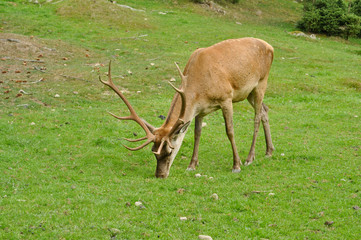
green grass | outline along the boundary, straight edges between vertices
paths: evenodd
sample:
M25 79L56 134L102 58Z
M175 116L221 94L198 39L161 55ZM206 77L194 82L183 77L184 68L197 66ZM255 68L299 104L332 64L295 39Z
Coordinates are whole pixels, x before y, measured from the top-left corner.
M11 69L0 75L0 239L196 239L201 234L209 235L216 239L358 239L361 234L361 211L352 208L360 205L361 190L360 73L360 40L354 39L348 42L335 38L309 39L291 36L286 32L293 31L301 6L291 1L249 1L236 6L226 6L228 14L224 16L184 1L122 1L122 3L146 12L135 12L120 8L105 1L67 1L54 4L35 5L24 1L0 1L0 34L16 33L13 38L23 38L32 43L57 49L44 55L46 73L33 70L31 63L26 66L16 59L0 61L1 70ZM149 147L135 152L130 152L121 146L121 138L144 134L134 123L120 122L108 115L106 111L126 113L125 107L117 97L97 81L98 70L88 64L103 63L98 72L103 75L109 60L113 59L113 75L117 84L127 91L126 95L141 116L158 127L163 122L157 116L166 115L174 92L167 82L172 76L178 78L173 62L177 60L183 68L191 54L197 47L205 47L225 39L247 36L262 38L275 47L275 57L265 101L270 108L271 131L276 149L272 158L264 158L265 146L262 131L258 139L255 162L251 166L243 167L240 174L231 174L232 160L231 147L226 136L221 111L206 117L200 145L200 165L195 173L185 171L191 157L193 145L193 134L190 130L166 180L154 178L156 162ZM253 130L253 109L245 102L234 105L236 140L241 157L246 158L251 142ZM18 51L11 54L0 52L0 57L22 57ZM46 80L35 84L20 83L15 80L35 81L42 77ZM20 89L33 94L15 97ZM138 208L133 204L141 200L146 208ZM264 14L258 18L253 12L260 8ZM216 192L220 199L215 201L210 196ZM196 172L208 177L194 178ZM29 54L27 58L38 58L37 54ZM325 226L325 221L333 221L333 225ZM118 234L112 233L110 229L119 229ZM21 73L15 74L14 69L21 69ZM188 217L182 222L179 217Z

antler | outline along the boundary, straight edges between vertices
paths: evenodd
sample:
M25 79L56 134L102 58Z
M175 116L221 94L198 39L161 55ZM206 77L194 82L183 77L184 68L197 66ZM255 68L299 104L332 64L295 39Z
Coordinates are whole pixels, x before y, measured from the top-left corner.
M131 139L123 138L126 140L130 142L136 142L144 140L148 139L147 140L147 141L138 147L134 148L131 148L127 146L123 145L125 147L130 150L135 151L140 149L146 146L150 143L153 142L155 137L141 118L139 117L130 103L121 92L114 84L111 78L111 60L109 63L108 77L108 81L103 81L99 75L99 81L111 88L122 100L127 106L130 112L130 115L126 117L120 117L110 112L108 112L109 114L118 119L123 120L132 120L138 123L143 129L146 133L146 136L138 139Z
M184 76L177 63L175 61L175 64L179 73L181 77L181 87L180 89L176 87L170 82L169 83L180 95L181 96L182 104L181 110L179 115L179 119L182 119L184 116L186 104L186 99L184 91L184 89L187 83L187 78L188 77Z
M173 147L170 142L169 139L178 129L183 123L184 125L184 120L183 120L185 112L186 104L186 98L185 94L184 89L187 83L187 78L188 77L184 76L177 63L175 61L175 64L182 80L180 89L176 87L170 82L169 83L179 94L181 98L182 104L180 113L178 119L170 131L167 136L167 140L163 140L166 141L167 141L170 147L173 148Z

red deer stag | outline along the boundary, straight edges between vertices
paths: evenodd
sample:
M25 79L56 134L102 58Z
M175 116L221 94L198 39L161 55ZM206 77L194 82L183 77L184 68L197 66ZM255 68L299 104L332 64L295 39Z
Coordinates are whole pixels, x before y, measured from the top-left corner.
M245 165L251 164L255 157L255 145L260 123L262 120L266 142L266 155L271 156L274 149L272 142L268 117L268 108L263 102L264 95L266 90L268 77L273 59L273 47L263 40L252 38L242 38L223 41L210 47L197 49L191 56L183 72L176 65L182 81L179 89L170 83L177 92L173 98L167 118L161 127L155 128L139 117L129 102L113 83L111 77L111 67L109 63L108 81L100 81L115 91L127 106L131 115L127 117L119 117L111 113L115 117L121 120L132 120L136 122L144 129L146 136L138 139L125 139L131 142L136 142L146 140L143 144L136 148L124 147L133 151L138 150L153 142L152 150L157 160L156 177L161 178L167 178L174 159L178 152L191 121L195 118L194 141L193 155L187 170L194 170L198 164L198 151L201 133L203 117L216 110L222 109L227 135L231 143L233 154L233 172L240 172L241 161L235 143L233 123L233 102L238 102L247 99L255 111L253 141Z

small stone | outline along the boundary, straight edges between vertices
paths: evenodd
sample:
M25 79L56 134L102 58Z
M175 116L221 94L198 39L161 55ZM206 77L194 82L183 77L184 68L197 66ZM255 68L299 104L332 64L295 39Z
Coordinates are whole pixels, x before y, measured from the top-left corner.
M274 194L276 193L272 193L272 192L267 195L272 196L276 195Z
M215 179L213 177L209 177L210 181L211 180Z
M113 237L114 237L119 234L121 233L119 229L113 228L109 228L111 229L108 229L112 236Z
M59 98L61 96L59 94L55 94L54 96L55 98Z
M212 194L211 198L215 200L218 200L219 198L219 196L215 193L213 194Z
M133 74L132 71L128 70L128 72L127 70L128 74L132 75Z
M212 237L205 235L200 235L197 237L201 240L213 240Z
M183 194L185 190L186 189L181 188L177 190L178 195L179 194Z
M186 221L187 219L187 217L180 217L181 222L182 221Z
M130 202L126 202L126 206L129 207L131 206L131 203Z
M335 222L331 221L326 221L324 224L327 226L330 226Z
M37 124L35 122L31 122L30 125L33 126Z
M194 175L196 176L194 177L198 178L202 176L202 175L198 173Z
M150 63L151 66L154 66L156 64L154 63Z
M357 206L353 206L353 209L357 211L358 210L360 210L360 207L356 205Z
M137 94L141 93L141 91L137 91Z
M76 94L80 94L76 91L73 91L73 94L78 95Z
M76 189L76 187L77 186L73 185L72 184L71 189Z
M207 126L207 123L203 122L202 123L202 128Z
M143 202L138 201L136 203L135 201L135 206L139 207L144 204L141 203Z
M173 76L170 80L170 82L175 82L176 80Z

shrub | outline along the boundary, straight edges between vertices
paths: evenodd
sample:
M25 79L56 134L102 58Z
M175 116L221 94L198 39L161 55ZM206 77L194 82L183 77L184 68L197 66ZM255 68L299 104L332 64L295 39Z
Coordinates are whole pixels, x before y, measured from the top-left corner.
M356 0L351 3L350 4L350 8L351 12L358 16L361 16L361 0Z
M299 23L298 22L298 27L308 32L321 33L328 35L341 36L347 39L351 36L355 36L360 33L361 23L360 24L361 18L355 14L348 13L346 5L342 0L306 0L304 3L304 13L303 17ZM355 0L350 6L353 11L357 12L360 6L361 11L361 0Z
M340 28L343 30L343 37L348 40L349 36L359 36L360 38L361 28L361 17L358 16L354 14L346 14L348 15L344 15L344 17L343 21L344 25Z

